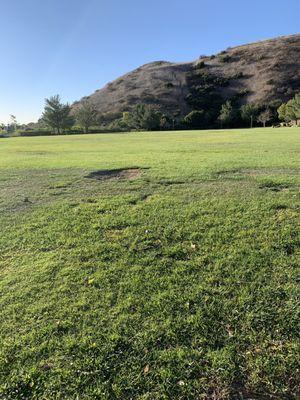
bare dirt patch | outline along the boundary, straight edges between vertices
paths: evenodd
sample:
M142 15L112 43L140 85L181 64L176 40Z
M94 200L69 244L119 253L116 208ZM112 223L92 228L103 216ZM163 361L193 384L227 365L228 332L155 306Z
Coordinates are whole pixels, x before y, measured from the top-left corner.
M105 170L100 170L91 172L90 174L86 176L86 178L93 179L101 181L108 180L132 180L136 179L140 176L142 172L141 168L134 167L134 168L119 169Z

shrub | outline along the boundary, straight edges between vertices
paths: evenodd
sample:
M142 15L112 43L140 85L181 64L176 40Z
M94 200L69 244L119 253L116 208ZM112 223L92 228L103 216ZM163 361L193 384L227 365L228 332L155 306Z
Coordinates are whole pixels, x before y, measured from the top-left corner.
M221 61L219 62L226 63L227 63L231 61L231 57L230 56L226 54L227 55L220 56L219 60Z
M197 69L202 69L206 67L204 66L206 66L204 61L201 61L197 63L194 68Z
M52 132L49 130L21 130L17 132L18 136L26 137L39 136L47 136L52 135Z
M242 89L242 90L236 93L233 97L237 99L240 98L244 97L250 93L251 92L247 89Z
M189 127L194 128L198 128L206 126L206 125L208 121L208 117L205 111L203 110L193 110L183 118L183 122Z

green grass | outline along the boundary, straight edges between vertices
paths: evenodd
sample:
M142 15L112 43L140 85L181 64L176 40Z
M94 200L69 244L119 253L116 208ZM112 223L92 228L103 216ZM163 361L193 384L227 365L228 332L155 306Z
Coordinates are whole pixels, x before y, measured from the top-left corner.
M219 131L143 133L0 139L0 400L33 399L38 400L133 399L146 400L171 399L295 399L299 394L299 338L300 128ZM143 167L138 179L98 181L86 177L91 171L127 167Z

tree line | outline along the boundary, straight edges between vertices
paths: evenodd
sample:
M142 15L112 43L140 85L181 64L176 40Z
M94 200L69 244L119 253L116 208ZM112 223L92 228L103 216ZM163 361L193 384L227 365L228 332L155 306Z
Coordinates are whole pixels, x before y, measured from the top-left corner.
M258 123L264 127L270 122L296 123L300 118L300 93L286 103L281 104L277 101L273 101L266 105L261 105L253 103L248 103L238 107L229 100L222 105L215 125L221 128L226 128L242 126L247 126L251 128ZM154 106L143 104L138 104L131 111L124 112L121 117L114 119L108 124L108 128L115 131L138 130L165 130L174 128L178 129L193 128L205 128L205 113L201 110L193 110L184 117L179 119L174 116L162 112ZM76 122L86 134L88 133L91 126L103 123L104 119L103 113L99 115L94 105L87 100L83 101L71 112L70 106L61 102L59 96L54 96L46 100L42 121L59 135L64 130L72 127Z
M273 101L266 105L261 105L253 103L248 103L239 107L237 104L229 100L222 104L217 118L213 125L208 125L207 118L207 113L201 109L193 110L183 117L161 112L159 109L152 105L140 104L136 105L131 111L124 112L120 115L111 113L111 115L99 114L95 106L87 99L72 107L67 103L62 102L59 95L53 96L45 100L45 104L44 111L38 125L41 129L50 129L53 134L60 134L69 132L76 127L81 131L88 134L92 126L105 126L107 131L149 130L147 131L177 129L203 129L211 127L230 128L246 126L251 128L258 123L264 127L269 123L278 124L280 120L284 124L291 125L300 124L300 92L286 103L281 103L278 101ZM10 124L6 127L2 125L2 129L13 132L18 126L16 117L12 114Z

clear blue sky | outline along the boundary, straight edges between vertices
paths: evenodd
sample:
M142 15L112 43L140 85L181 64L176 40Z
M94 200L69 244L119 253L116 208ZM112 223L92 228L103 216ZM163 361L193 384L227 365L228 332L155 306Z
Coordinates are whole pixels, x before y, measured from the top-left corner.
M136 0L1 0L0 47L1 52L0 75L0 122L7 122L10 113L15 114L19 122L27 122L38 119L42 111L45 97L59 93L65 101L72 102L100 88L108 82L144 63L156 60L183 61L190 61L202 54L212 54L227 47L282 35L299 33L300 0L294 0Z

